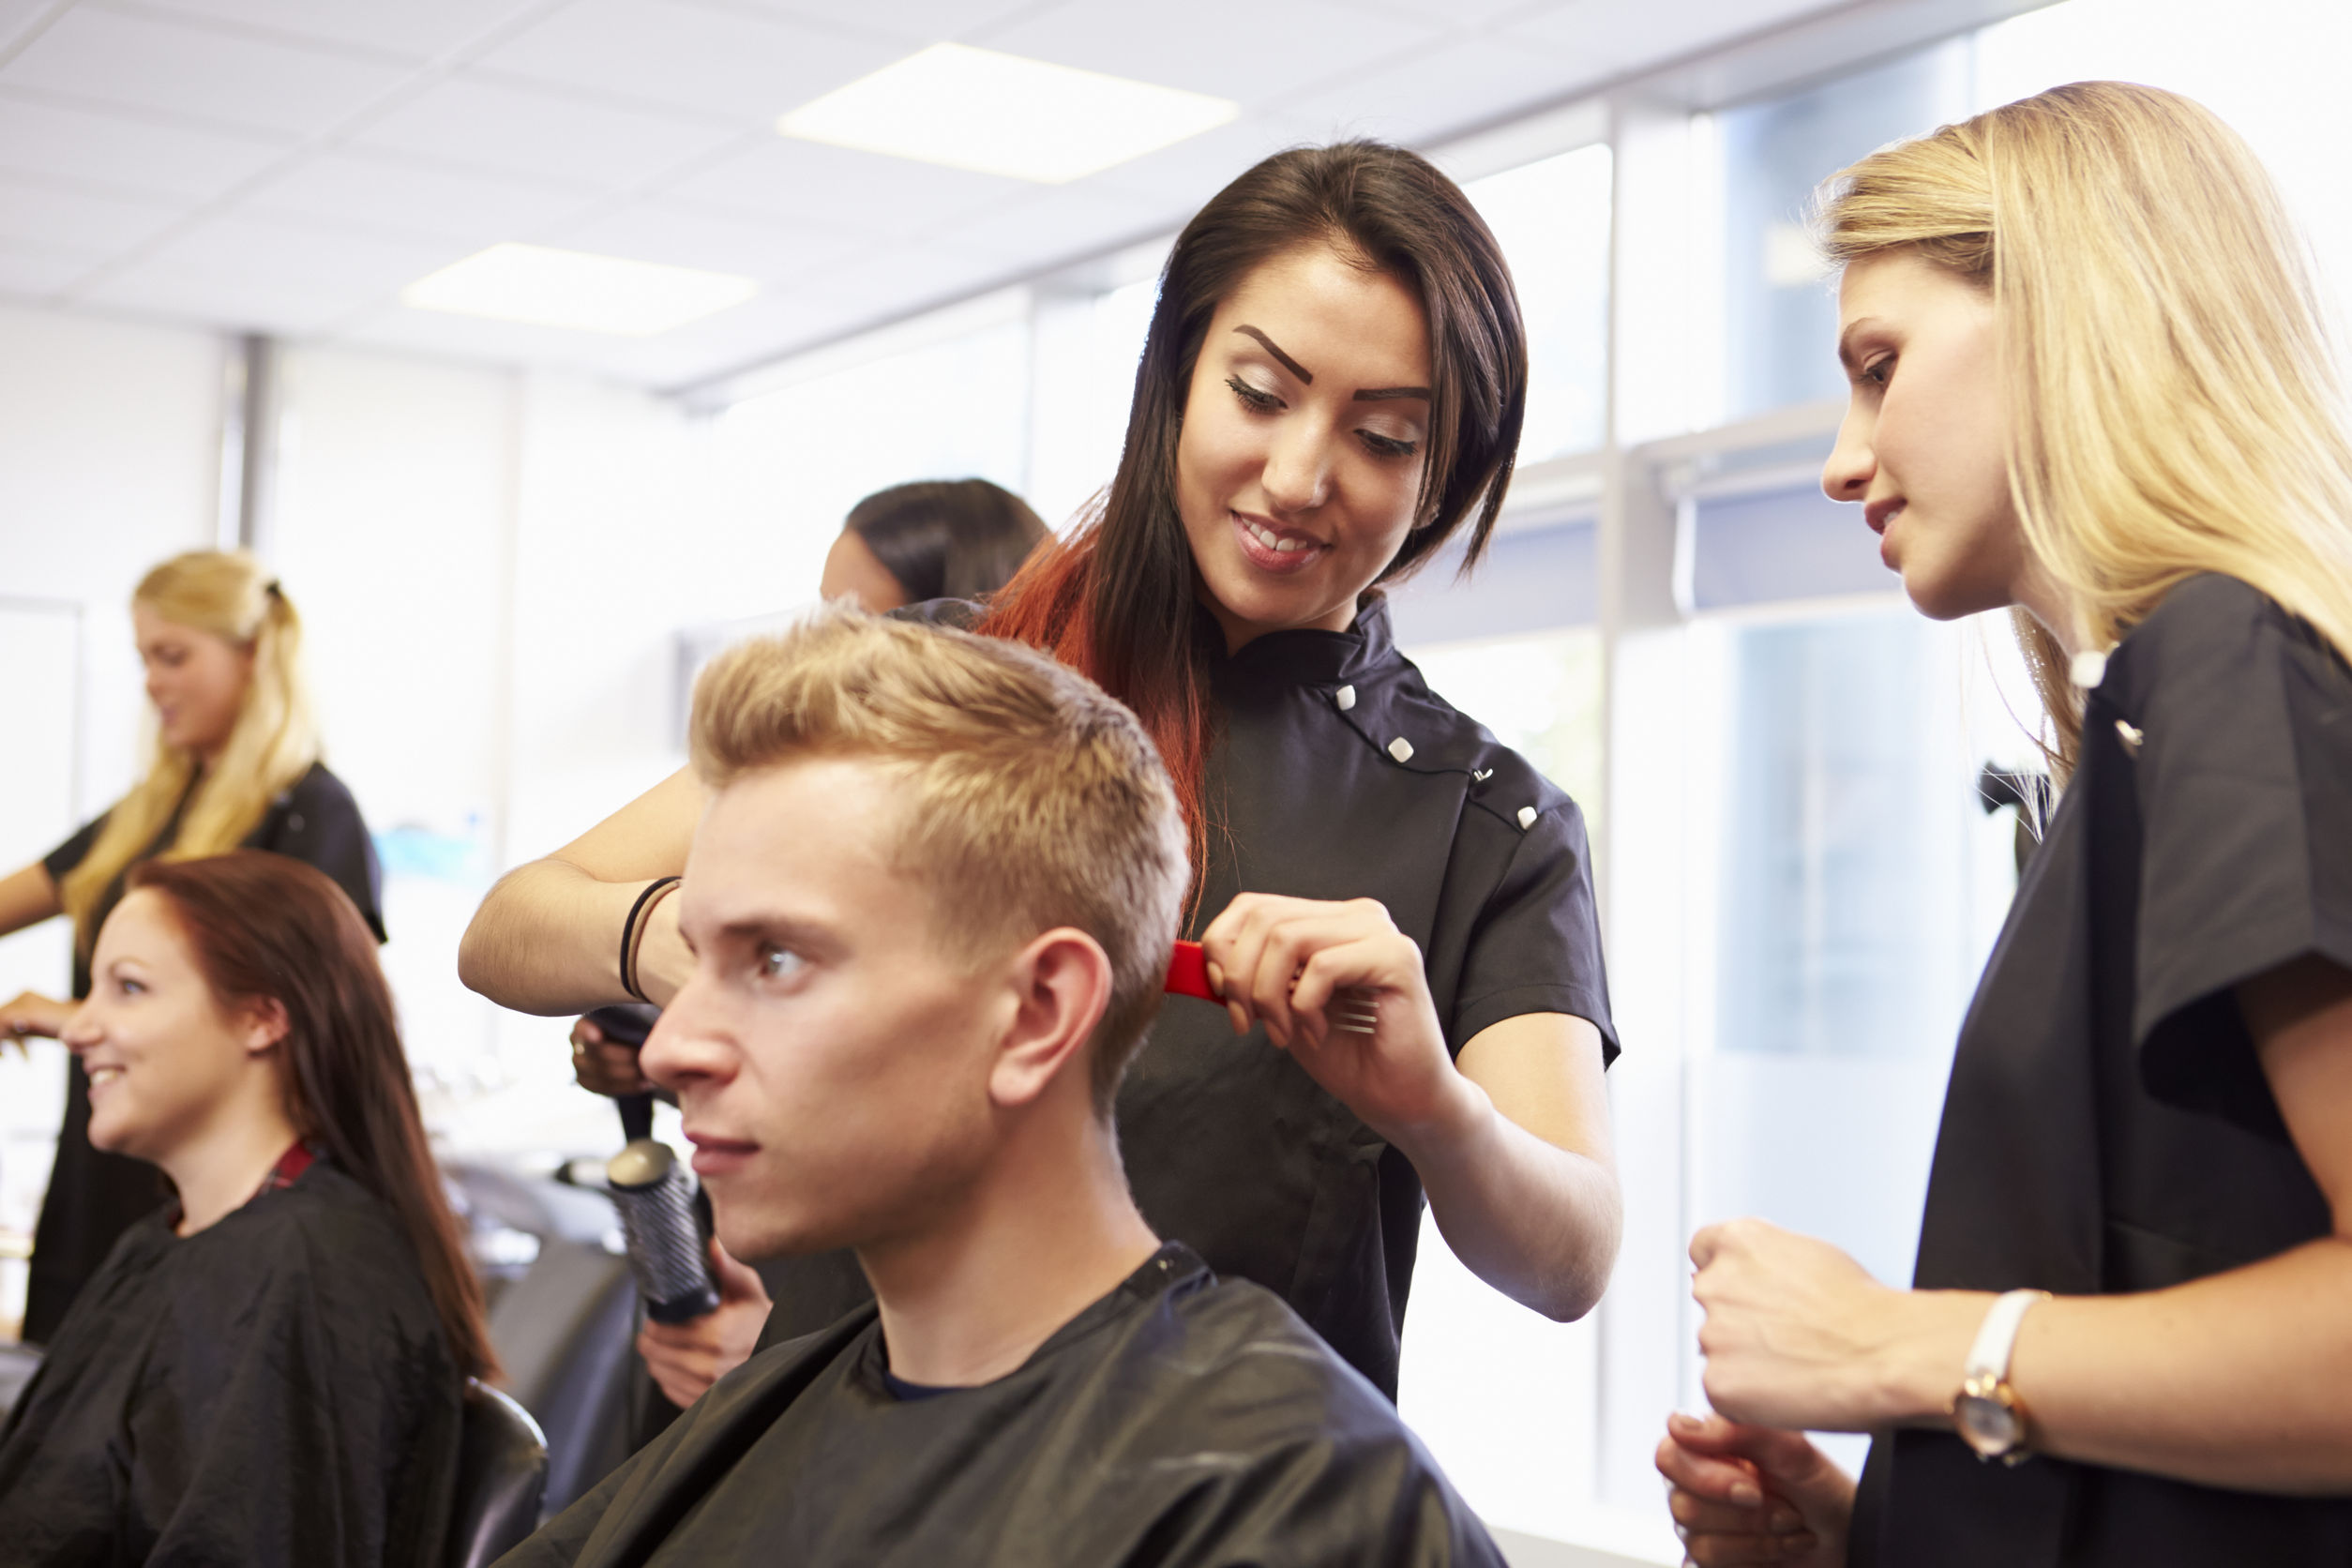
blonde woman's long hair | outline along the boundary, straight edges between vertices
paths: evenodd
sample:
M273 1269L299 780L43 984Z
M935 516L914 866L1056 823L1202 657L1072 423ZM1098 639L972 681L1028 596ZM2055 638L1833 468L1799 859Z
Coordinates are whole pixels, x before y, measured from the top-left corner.
M131 600L163 620L219 637L251 654L250 676L236 721L214 765L205 770L195 754L155 736L146 775L110 812L91 850L60 884L60 902L75 923L77 943L86 956L95 938L90 920L107 887L161 835L184 797L187 802L176 834L158 858L180 861L234 850L258 826L276 797L304 776L319 758L319 741L300 667L301 619L275 578L249 553L205 550L181 554L151 569L140 582Z
M2009 487L2029 551L2072 603L2087 648L2111 647L2185 578L2207 571L2235 577L2268 596L2352 659L2352 450L2343 419L2342 386L2309 257L2267 173L2242 140L2209 110L2175 93L2096 81L2058 87L1876 153L1832 177L1822 197L1817 232L1834 264L1906 249L1990 289L2009 402ZM2078 756L2083 705L2059 641L2021 607L2013 612L2022 648L2056 734L2050 759L2062 782Z

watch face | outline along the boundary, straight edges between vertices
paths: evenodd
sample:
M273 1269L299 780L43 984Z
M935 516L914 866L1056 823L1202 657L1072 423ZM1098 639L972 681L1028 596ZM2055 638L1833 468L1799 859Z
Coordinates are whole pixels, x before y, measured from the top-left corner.
M1964 1394L1955 1402L1952 1414L1960 1436L1978 1454L1994 1457L2015 1448L2023 1439L2020 1420L2013 1410L1996 1398Z

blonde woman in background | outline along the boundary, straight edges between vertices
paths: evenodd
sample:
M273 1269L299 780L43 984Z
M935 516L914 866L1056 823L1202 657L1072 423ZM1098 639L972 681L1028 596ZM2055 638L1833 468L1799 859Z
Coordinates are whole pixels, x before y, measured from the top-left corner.
M2081 83L1879 152L1844 173L1825 203L1826 247L1842 267L1840 351L1853 396L1823 485L1863 515L1917 607L1939 619L2011 605L2049 714L2063 799L2028 871L1958 1039L1910 1291L1886 1289L1833 1246L1742 1219L1694 1239L1710 1418L1673 1417L1658 1460L1696 1563L2215 1565L2352 1563L2352 466L2338 378L2300 248L2257 160L2198 105L2151 88ZM1875 1433L1860 1489L1802 1436L1808 1428Z
M71 1003L28 991L0 1009L0 1037L57 1036L90 987L89 961L95 936L122 895L128 871L143 861L190 859L245 846L272 852L316 866L343 889L381 942L380 869L362 817L347 787L324 766L300 666L301 620L277 580L247 552L195 551L175 557L148 571L132 596L133 624L157 728L146 776L120 801L46 856L0 882L0 936L62 913L71 917L75 935ZM47 1342L77 1292L125 1229L165 1199L159 1171L146 1163L93 1150L88 1139L88 1082L78 1061L70 1066L65 1120L35 1239L23 1330L27 1341Z

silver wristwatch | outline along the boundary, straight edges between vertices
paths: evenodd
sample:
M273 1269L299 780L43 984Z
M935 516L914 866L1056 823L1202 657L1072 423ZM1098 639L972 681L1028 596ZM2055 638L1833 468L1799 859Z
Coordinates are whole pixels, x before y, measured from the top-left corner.
M2022 1289L1999 1296L1989 1310L1968 1355L1962 1386L1948 1408L1960 1438L1984 1461L1997 1457L2013 1467L2031 1456L2027 1445L2028 1411L2007 1380L2015 1339L2027 1309L2048 1297L2050 1292Z

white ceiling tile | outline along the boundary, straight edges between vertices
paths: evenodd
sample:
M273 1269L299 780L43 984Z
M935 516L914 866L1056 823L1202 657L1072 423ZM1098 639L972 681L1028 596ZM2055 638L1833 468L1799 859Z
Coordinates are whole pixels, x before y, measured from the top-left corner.
M462 256L466 247L442 242L400 239L234 213L206 221L74 294L76 300L239 329L314 334L396 294L400 287Z
M977 41L977 35L1000 21L1037 7L1039 0L861 0L853 7L845 7L833 0L698 0L701 3L802 19L856 32L895 38L917 49L938 41Z
M677 183L661 193L740 210L780 214L813 226L871 235L905 235L971 214L1034 188L1025 182L770 135L746 150Z
M577 213L591 199L577 191L500 174L419 163L379 153L336 151L316 155L242 202L239 210L327 219L419 234L444 235L483 246L504 239L526 238Z
M102 258L91 254L13 239L0 238L0 292L24 297L40 297L54 294L92 270Z
M72 302L229 330L302 336L317 334L371 302L371 291L326 282L298 283L190 272L169 264L135 266L72 294Z
M1463 32L1472 32L1528 15L1550 6L1589 4L1591 0L1351 0L1361 8Z
M1093 175L1090 181L1165 202L1180 211L1179 224L1237 176L1270 154L1291 146L1328 141L1327 127L1316 121L1256 114Z
M901 242L883 247L842 266L820 273L807 284L820 294L832 296L874 321L945 303L1012 280L1018 270L1000 258L949 246Z
M629 378L664 388L674 388L783 356L798 349L840 335L854 319L855 306L813 290L792 289L768 294L731 310L656 337L626 345L626 359L614 361L616 369L626 363Z
M757 217L656 199L553 231L548 243L587 251L749 277L771 282L804 277L871 249L871 241L769 216Z
M791 20L729 12L658 0L580 0L476 61L478 68L664 104L704 114L725 114L749 124L768 125L783 113L903 57L901 46L879 39L852 38Z
M402 68L334 53L232 36L189 23L83 8L66 14L0 71L0 84L37 88L143 111L185 113L225 125L302 137L323 132L403 79Z
M187 210L185 204L76 190L0 173L0 237L38 243L64 249L110 256L118 254L164 230Z
M671 386L707 378L776 356L838 332L847 306L804 289L763 294L742 305L652 339L628 339L412 309L396 304L369 309L338 326L337 339L493 364L562 369L642 384Z
M0 51L18 40L24 31L53 9L56 0L0 0Z
M1187 0L1181 26L1157 8L1085 0L1063 0L1063 4L984 31L976 40L990 48L1105 73L1229 98L1248 106L1281 110L1283 97L1430 44L1440 36L1429 25L1356 10L1324 0Z
M1672 6L1600 3L1596 0L1578 0L1511 22L1501 31L1508 38L1535 43L1558 52L1589 81L1665 63L1711 46L1728 42L1833 7L1836 0L1682 0Z
M588 190L610 190L633 184L722 145L739 133L712 124L655 113L593 104L543 92L461 80L441 83L371 125L355 140L357 143L568 183Z
M258 283L321 286L365 295L391 292L468 254L465 242L394 237L237 212L204 220L156 249L138 263L138 271L173 271L195 278L250 279Z
M375 50L418 61L435 58L505 23L515 14L543 7L543 0L143 0L151 8L341 45Z
M1179 227L1190 212L1178 205L1092 181L1035 190L934 230L934 238L977 253L1000 256L1035 269L1043 269Z
M1572 91L1579 74L1549 52L1475 38L1435 50L1408 64L1386 68L1287 105L1289 117L1319 123L1321 140L1363 136L1411 145L1543 105Z
M0 93L0 167L56 180L85 182L123 190L205 201L249 178L284 155L287 143L275 140L211 132Z

